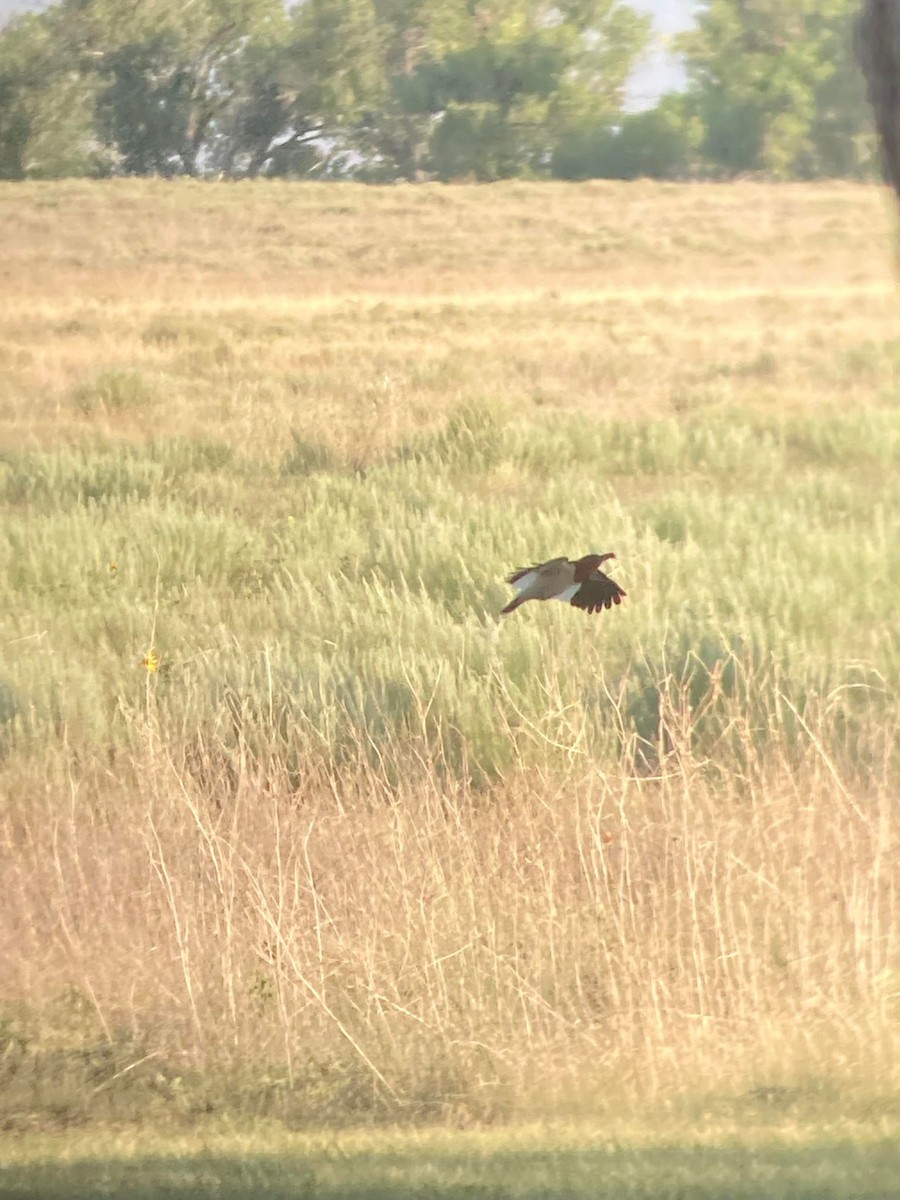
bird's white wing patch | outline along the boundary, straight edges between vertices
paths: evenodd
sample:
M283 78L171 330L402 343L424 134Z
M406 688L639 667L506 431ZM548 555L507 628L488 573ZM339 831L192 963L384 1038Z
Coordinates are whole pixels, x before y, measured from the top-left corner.
M570 602L581 587L580 582L567 587L563 590L555 595L553 598L565 602Z
M538 571L530 571L517 580L511 585L519 592L527 590L535 583L539 576Z

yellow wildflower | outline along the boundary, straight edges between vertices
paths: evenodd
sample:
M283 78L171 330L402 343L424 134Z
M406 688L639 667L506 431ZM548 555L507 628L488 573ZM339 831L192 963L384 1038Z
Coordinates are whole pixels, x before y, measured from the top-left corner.
M141 665L145 668L148 673L153 673L158 672L160 664L160 656L154 648L150 648L144 657Z

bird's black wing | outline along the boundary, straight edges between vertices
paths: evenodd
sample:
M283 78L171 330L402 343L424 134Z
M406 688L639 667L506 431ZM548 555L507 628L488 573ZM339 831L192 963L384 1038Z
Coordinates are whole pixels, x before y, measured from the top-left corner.
M610 609L614 604L619 605L626 594L617 582L599 570L594 570L585 582L579 589L570 602L573 606L578 607L590 613L599 612L602 608Z

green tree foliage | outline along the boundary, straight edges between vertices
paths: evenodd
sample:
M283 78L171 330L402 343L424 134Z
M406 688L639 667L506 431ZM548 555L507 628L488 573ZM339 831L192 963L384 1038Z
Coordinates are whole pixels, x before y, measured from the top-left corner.
M687 64L692 105L703 130L701 155L709 169L724 175L758 170L779 177L858 173L868 168L871 156L865 146L869 120L861 79L852 53L852 23L857 7L856 0L706 0L693 30L681 36L678 43Z
M106 84L99 101L98 122L103 139L116 147L124 173L195 174L214 169L221 154L221 138L236 133L245 95L254 72L247 60L257 61L288 27L280 0L198 0L179 8L165 0L143 0L136 25L129 20L130 0L76 0L83 10L87 35L102 48L101 75Z
M585 121L607 123L619 116L625 82L648 34L649 23L620 0L301 0L288 16L281 0L140 0L63 0L52 9L0 31L0 168L6 176L114 171L127 174L253 174L356 173L369 178L418 178L422 173L492 179L528 172L547 173L556 143Z
M64 0L46 12L16 21L0 33L0 96L4 101L0 123L0 164L6 177L94 173L114 170L128 174L196 174L211 168L223 131L238 124L236 112L248 87L247 59L257 59L288 26L281 0L196 0L180 6L168 0Z
M585 123L610 123L620 114L626 80L649 35L649 22L615 0L573 0L553 6L533 0L475 7L461 43L440 55L426 55L414 70L396 80L393 88L406 112L428 116L430 131L426 160L429 169L443 179L472 174L481 180L547 171L557 142Z
M12 22L0 35L0 178L9 179L62 177L96 174L102 167L102 154L94 135L96 80L78 69L78 61L71 58L56 11L42 16L27 15Z
M270 167L275 174L293 174L309 160L309 144L317 144L317 160L310 165L327 173L343 174L348 160L361 163L371 156L371 128L379 122L387 124L388 82L385 66L387 33L371 0L306 0L294 9L292 34L278 67L285 102L283 127L291 132L287 143L274 158Z
M300 0L288 12L282 0L63 0L44 12L17 19L0 30L0 178L103 174L355 176L368 179L479 178L553 174L564 178L717 175L757 171L777 177L862 174L874 166L875 154L863 84L852 54L851 22L857 0L704 0L694 29L677 42L688 68L688 89L639 114L623 112L624 86L648 40L651 23L622 0Z
M684 94L672 93L663 97L655 108L624 115L616 126L604 122L577 126L557 144L553 154L552 172L556 177L575 180L593 178L633 179L638 178L688 178L693 172L702 131L691 115L688 98Z

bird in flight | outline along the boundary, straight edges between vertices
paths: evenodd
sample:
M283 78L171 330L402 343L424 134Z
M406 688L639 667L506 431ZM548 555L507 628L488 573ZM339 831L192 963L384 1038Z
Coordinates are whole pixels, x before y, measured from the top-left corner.
M590 554L574 561L561 557L515 571L507 580L519 593L500 611L502 615L510 613L527 601L557 599L591 613L620 604L626 593L615 581L599 569L603 563L617 556L610 552L601 555Z

